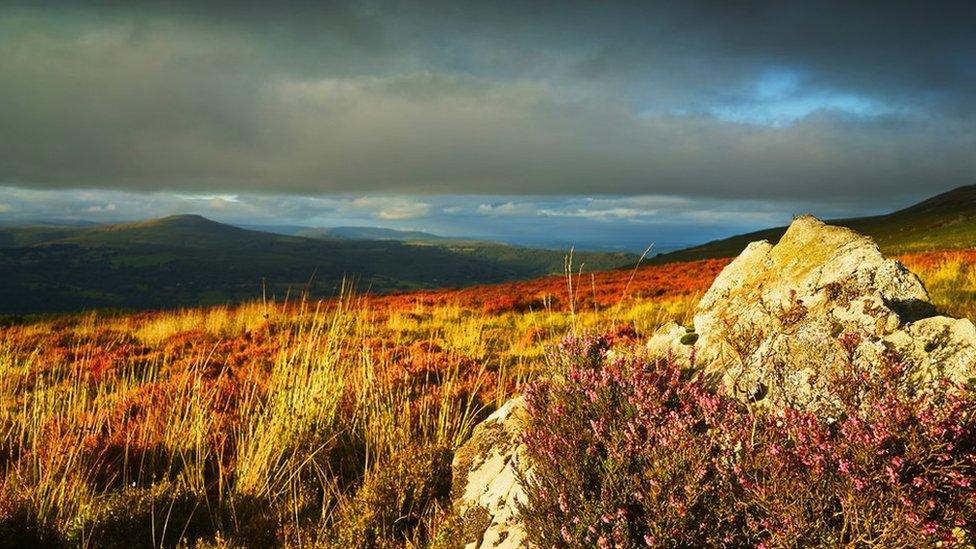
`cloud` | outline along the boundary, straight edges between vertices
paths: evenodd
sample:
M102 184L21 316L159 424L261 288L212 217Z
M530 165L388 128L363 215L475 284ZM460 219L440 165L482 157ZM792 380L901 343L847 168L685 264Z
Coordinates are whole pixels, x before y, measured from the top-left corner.
M531 215L537 213L535 205L531 203L525 203L509 201L497 204L487 203L483 203L478 206L476 212L483 215L494 216Z
M518 3L377 3L371 8L356 3L286 1L282 3L90 3L68 4L9 2L0 11L0 181L31 188L106 188L137 191L165 189L187 194L476 194L515 195L617 194L794 200L872 200L879 195L904 197L976 181L976 78L971 61L976 55L972 4L921 7L907 3L752 3L733 9L712 2L583 3L537 4L531 10ZM430 215L421 205L376 209L381 219L410 219ZM580 210L576 216L638 218L639 210Z
M757 200L695 199L665 195L599 196L554 195L523 197L508 195L434 195L308 196L241 192L226 199L212 195L108 190L46 190L0 186L0 210L7 209L0 218L0 225L23 225L41 222L85 220L103 222L142 220L176 214L196 213L221 222L247 226L297 225L313 227L374 226L424 231L447 236L479 238L563 249L569 248L624 249L640 253L650 242L658 242L658 250L680 243L693 244L731 234L787 223L795 213L813 213L827 218L846 217L874 213L905 206L908 202L846 205L827 202L810 203Z
M115 203L110 203L103 205L98 204L89 206L86 210L89 213L115 212L117 208Z
M428 216L431 210L431 205L425 202L411 200L402 198L380 197L362 197L352 201L351 206L358 209L370 211L376 219L399 221L422 218Z
M413 203L411 204L395 205L380 211L378 215L379 219L392 220L400 220L415 219L425 217L429 214L430 208L428 204L422 203Z

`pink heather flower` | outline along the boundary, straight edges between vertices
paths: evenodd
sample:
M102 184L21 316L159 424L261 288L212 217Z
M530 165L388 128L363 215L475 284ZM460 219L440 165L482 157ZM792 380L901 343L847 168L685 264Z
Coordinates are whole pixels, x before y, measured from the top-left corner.
M976 502L972 432L969 415L974 402L972 393L947 395L935 409L907 388L903 362L892 357L873 367L851 363L838 379L823 380L838 387L838 409L831 409L828 417L783 406L780 413L745 409L726 394L706 388L703 376L685 376L674 358L653 362L634 353L617 353L611 361L604 352L608 345L585 333L565 341L563 364L569 365L567 376L558 381L536 383L527 394L533 416L542 420L524 439L549 488L565 485L570 494L581 493L571 502L555 489L560 517L538 515L537 521L563 521L543 525L550 543L607 547L625 545L628 531L659 532L661 536L696 536L699 544L752 545L771 535L759 548L796 536L806 526L792 516L790 507L771 509L767 519L738 516L751 530L724 531L707 509L688 505L703 493L716 492L732 502L722 513L736 513L757 498L778 497L791 486L815 478L839 497L875 483L893 484L878 491L877 498L854 498L844 513L872 513L893 503L917 536L951 536L951 525L967 527ZM602 505L622 495L635 512L623 509L603 512ZM901 480L910 470L905 455L918 459L923 474ZM603 493L594 494L580 483L595 476ZM533 496L548 512L553 498L542 497L541 483ZM862 342L855 333L843 338L854 353ZM697 527L685 528L677 515L689 517ZM702 461L681 460L682 455L702 456ZM642 536L645 544L655 546L651 533ZM666 474L680 466L680 476ZM946 388L961 393L971 389ZM586 531L581 527L596 518Z

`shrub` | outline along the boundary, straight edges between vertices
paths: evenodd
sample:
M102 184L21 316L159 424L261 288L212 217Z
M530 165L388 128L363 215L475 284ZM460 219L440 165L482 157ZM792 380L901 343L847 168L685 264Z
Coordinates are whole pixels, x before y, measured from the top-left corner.
M58 531L39 520L35 509L31 502L20 496L12 493L5 486L0 489L0 549L30 547L59 546L63 541Z
M330 542L336 547L381 547L402 545L410 536L416 536L415 528L430 519L438 502L443 502L449 493L451 480L451 454L447 449L432 447L416 447L407 449L367 476L365 481L354 497L340 508L337 522L333 529Z
M110 548L141 547L174 547L181 543L191 543L198 539L212 536L214 532L214 523L205 499L177 485L167 482L163 482L147 488L136 487L108 494L88 514L83 514L68 533L68 542L80 545L90 544L94 546Z
M570 337L558 348L553 362L564 365L566 374L532 384L525 393L532 420L523 436L534 471L526 480L527 498L521 510L531 542L546 547L878 545L891 546L968 545L976 538L976 397L965 388L945 385L923 392L914 388L897 356L890 355L872 370L856 369L852 362L829 380L838 400L829 414L748 404L711 390L695 364L680 365L670 358L652 360L637 351L610 354L602 338Z

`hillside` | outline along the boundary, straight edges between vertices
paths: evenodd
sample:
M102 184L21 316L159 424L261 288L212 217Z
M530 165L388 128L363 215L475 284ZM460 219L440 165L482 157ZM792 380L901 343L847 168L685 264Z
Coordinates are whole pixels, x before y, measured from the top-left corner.
M566 278L548 278L455 290L426 291L328 302L320 307L257 301L237 306L121 314L107 311L34 319L0 319L0 398L9 404L0 443L7 450L3 480L16 489L0 493L0 547L79 546L84 539L93 547L125 546L132 539L155 540L154 546L235 547L287 547L309 538L325 547L410 547L404 540L420 539L420 547L460 547L471 522L450 512L453 480L466 478L451 471L457 449L473 438L473 426L533 380L558 378L547 374L567 361L587 365L611 354L568 355L594 343L613 346L615 359L629 360L661 323L674 320L688 326L698 300L727 261L715 260L603 272L575 287L571 298ZM933 298L956 314L976 318L971 251L901 257L932 292ZM655 447L663 451L638 466L615 470L644 472L649 462L681 483L694 468L672 460L715 456L714 446L677 452L672 438L666 446L641 445L623 457L641 457ZM577 406L592 402L585 389L630 387L639 377L600 376L594 369L582 377ZM770 485L787 502L821 487L836 465L810 482L782 481ZM556 460L559 485L589 476L562 473L611 471L582 458ZM594 413L608 412L607 427L623 426L629 407L604 400L600 390ZM553 413L545 419L573 441L593 431L588 420L567 428L564 415ZM879 483L888 478L873 446L862 455ZM667 425L692 426L678 449L715 431L669 420ZM748 437L782 432L754 428L751 416L745 416ZM806 468L778 468L778 472L806 474ZM914 493L871 488L871 494ZM602 337L564 337L574 331ZM714 498L693 509L711 509ZM796 438L799 451L809 438ZM651 383L650 390L671 386Z
M940 250L963 249L976 247L976 184L957 188L903 209L884 215L833 220L828 223L850 228L872 237L886 254L900 254ZM776 227L719 240L655 257L652 261L658 263L713 258L733 257L743 250L748 243L759 240L768 240L773 243L778 242L787 227Z
M0 312L30 313L102 308L162 308L234 302L266 295L282 297L307 291L313 296L330 296L336 293L345 277L357 281L359 288L377 292L426 288L455 287L530 278L561 272L565 253L489 243L434 245L391 240L315 239L249 230L218 223L199 216L172 216L143 222L79 228L43 227L0 229L0 276L5 282L0 289ZM588 271L615 268L635 260L629 254L585 253L576 255Z

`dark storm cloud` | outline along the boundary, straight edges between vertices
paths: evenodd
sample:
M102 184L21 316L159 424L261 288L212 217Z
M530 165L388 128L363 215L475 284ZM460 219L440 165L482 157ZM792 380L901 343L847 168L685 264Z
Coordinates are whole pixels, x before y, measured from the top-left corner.
M976 180L976 20L972 4L871 2L638 3L352 3L284 2L0 3L0 181L22 186L310 193L356 192L546 194L601 193L824 200L842 201L884 195L917 196Z

